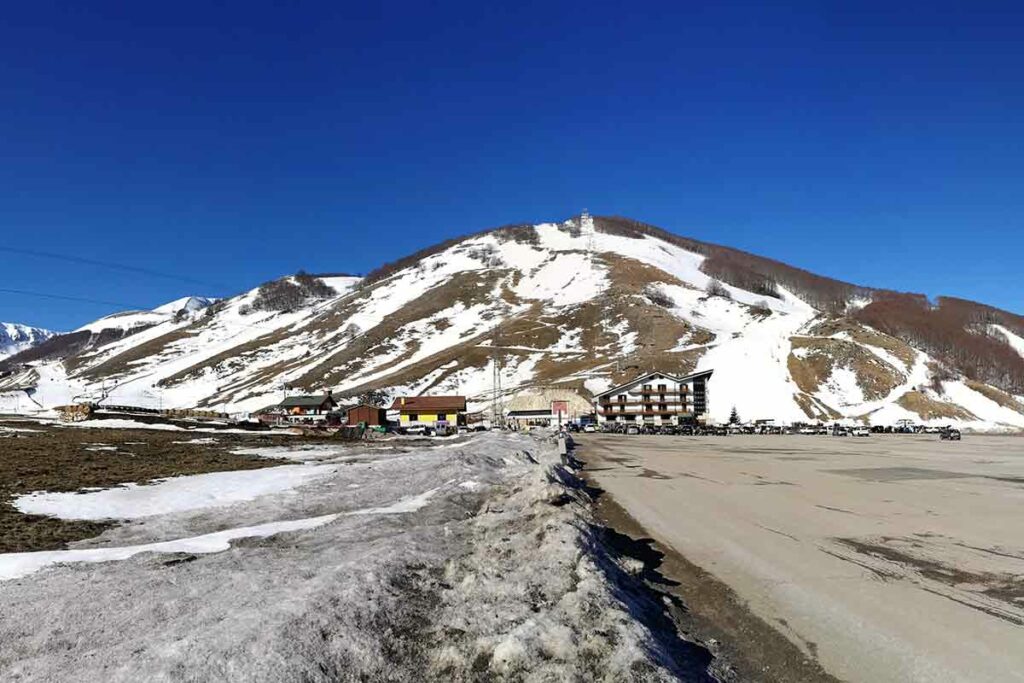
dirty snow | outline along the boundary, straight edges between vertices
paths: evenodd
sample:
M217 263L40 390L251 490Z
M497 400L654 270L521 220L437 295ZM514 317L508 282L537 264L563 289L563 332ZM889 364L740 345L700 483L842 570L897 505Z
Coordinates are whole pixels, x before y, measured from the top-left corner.
M674 633L649 629L647 615L661 613L665 606L642 593L593 539L591 506L570 473L561 467L554 443L524 435L487 434L438 449L418 446L394 453L388 460L354 460L295 495L266 495L233 505L144 517L63 551L0 555L0 661L0 678L30 680L61 679L120 681L170 679L249 681L310 680L468 680L533 677L539 680L623 680L641 673L644 680L705 679L706 657L694 656ZM294 471L317 465L293 465Z
M194 537L163 542L121 547L23 553L0 554L0 581L23 577L52 565L81 562L94 563L121 561L142 553L213 553L228 550L231 541L246 538L263 538L282 533L311 529L335 520L339 516L335 514L313 518L269 523L250 527L241 527Z

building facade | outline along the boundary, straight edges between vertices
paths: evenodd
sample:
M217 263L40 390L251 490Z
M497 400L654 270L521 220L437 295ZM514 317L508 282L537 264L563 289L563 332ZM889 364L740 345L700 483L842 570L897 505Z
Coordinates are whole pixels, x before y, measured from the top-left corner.
M385 408L364 404L360 404L351 407L343 408L339 411L344 413L345 417L344 423L348 425L356 425L362 423L368 426L383 426L387 425L386 412Z
M465 396L417 396L418 397L397 397L389 410L398 412L399 425L404 428L421 426L430 427L448 426L449 427L462 426L466 424L466 415L467 405Z
M679 425L706 421L708 406L708 383L713 371L709 370L684 376L676 376L659 372L653 372L640 376L629 382L595 395L595 410L599 424L616 423L660 425Z
M338 404L329 390L326 394L291 396L282 400L278 407L285 411L285 421L294 424L306 424L324 422L328 415Z

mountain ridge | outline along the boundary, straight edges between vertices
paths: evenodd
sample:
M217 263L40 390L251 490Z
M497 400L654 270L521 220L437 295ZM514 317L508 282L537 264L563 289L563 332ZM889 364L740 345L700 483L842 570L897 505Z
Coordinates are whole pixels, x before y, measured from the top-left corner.
M1024 354L1024 317L982 304L942 296L933 304L924 297L846 283L736 249L685 238L644 223L620 217L579 217L560 223L510 225L448 240L372 270L365 278L337 277L332 285L305 273L269 283L183 317L44 359L27 354L8 360L8 366L28 362L39 376L32 388L46 406L114 384L118 402L158 397L162 404L248 411L274 401L289 387L309 391L331 388L343 396L374 388L391 394L436 391L467 394L477 409L493 400L491 363L496 356L502 366L503 388L509 396L553 386L588 395L643 370L685 371L714 367L712 414L720 420L735 403L748 418L954 421L978 428L1024 428Z
M0 361L44 342L58 333L43 328L26 325L18 323L0 322Z

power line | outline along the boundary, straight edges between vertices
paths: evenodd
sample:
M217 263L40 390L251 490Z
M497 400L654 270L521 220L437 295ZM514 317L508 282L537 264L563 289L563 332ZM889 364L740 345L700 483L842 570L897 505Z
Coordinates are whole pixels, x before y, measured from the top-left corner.
M80 297L16 289L0 288L0 293L4 293L52 299L91 303L121 307L127 309L146 311L147 307L135 304L96 299L85 297Z
M0 293L13 294L43 298L99 304L119 307L126 310L118 312L130 312L151 313L153 309L142 305L96 299L87 297L80 297L16 289L0 288ZM272 332L281 329L287 325L273 325L268 322L254 323L247 323L235 320L222 320L221 323L230 326L265 330ZM314 309L327 302L337 302L355 293L349 292L335 297L330 297L314 304Z
M116 263L35 250L4 246L0 246L0 252L4 252L40 258L45 258L104 268L137 274L147 275L153 277L176 280L215 288L222 291L231 289L222 284L213 283L198 279L125 264Z

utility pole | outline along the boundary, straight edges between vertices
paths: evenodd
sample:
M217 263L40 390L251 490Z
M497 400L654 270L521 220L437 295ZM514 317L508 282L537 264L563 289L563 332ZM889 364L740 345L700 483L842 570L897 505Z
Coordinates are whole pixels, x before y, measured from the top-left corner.
M492 337L492 387L493 391L492 402L492 410L491 425L492 429L497 428L504 428L503 394L502 395L501 380L500 332L497 327Z

